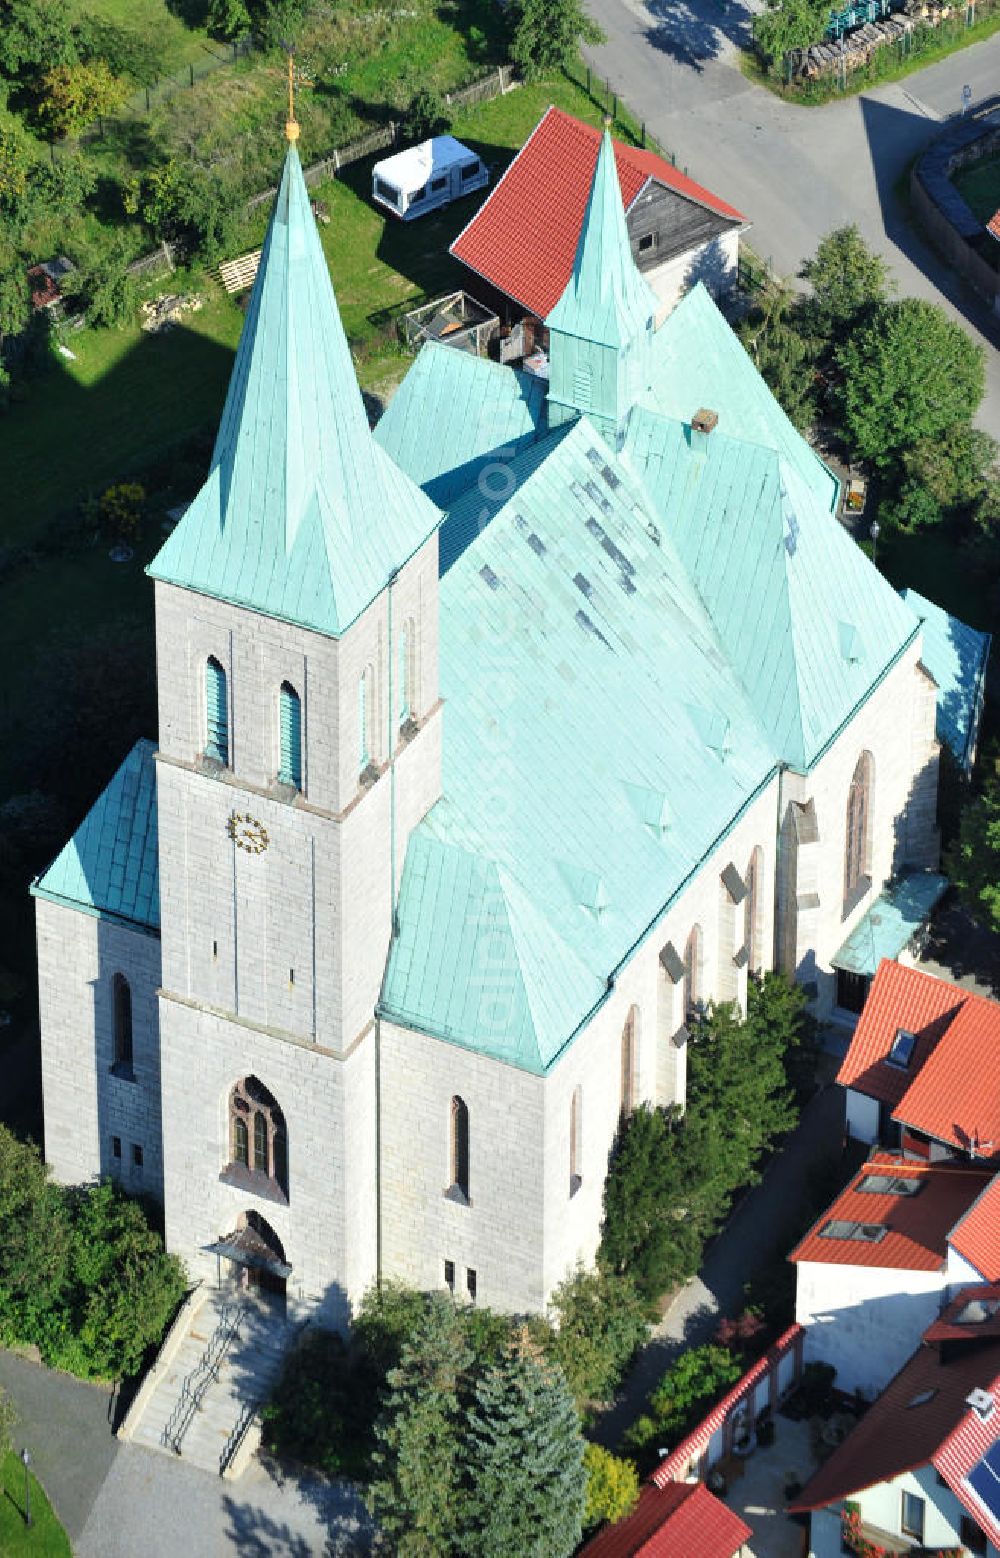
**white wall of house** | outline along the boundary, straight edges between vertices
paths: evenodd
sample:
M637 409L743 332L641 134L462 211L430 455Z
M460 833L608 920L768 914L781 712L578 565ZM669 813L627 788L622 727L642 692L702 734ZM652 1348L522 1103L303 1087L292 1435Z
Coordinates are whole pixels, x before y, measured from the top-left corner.
M655 317L658 327L689 289L701 281L715 299L723 296L736 285L739 239L739 229L735 227L644 272L644 277L662 304Z
M904 1491L923 1499L925 1504L923 1551L958 1546L964 1509L949 1487L940 1483L933 1465L927 1465L891 1480L853 1494L850 1501L859 1504L862 1521L889 1535L901 1537L902 1495ZM813 1513L811 1520L810 1558L842 1558L840 1508L839 1504ZM987 1558L997 1558L997 1549L989 1542L986 1549Z
M846 1134L852 1139L871 1145L878 1141L880 1108L877 1101L849 1087L846 1091L845 1111Z
M927 1326L937 1317L943 1299L950 1291L948 1270L918 1271L801 1261L797 1263L796 1320L806 1328L805 1360L826 1362L836 1369L835 1387L848 1393L859 1389L872 1396L881 1391L912 1354Z

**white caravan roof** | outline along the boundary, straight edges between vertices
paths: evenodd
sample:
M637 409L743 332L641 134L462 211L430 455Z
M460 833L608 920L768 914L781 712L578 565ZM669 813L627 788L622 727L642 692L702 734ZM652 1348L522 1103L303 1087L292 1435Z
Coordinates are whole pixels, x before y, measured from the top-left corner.
M451 135L441 135L406 149L376 163L373 169L374 175L407 194L422 188L435 176L449 169L459 162L479 161L477 154Z

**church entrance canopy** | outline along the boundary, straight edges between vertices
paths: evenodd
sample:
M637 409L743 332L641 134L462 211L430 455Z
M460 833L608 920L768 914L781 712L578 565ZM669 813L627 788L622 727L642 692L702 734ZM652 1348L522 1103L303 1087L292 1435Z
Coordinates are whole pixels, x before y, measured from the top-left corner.
M285 1261L283 1247L266 1221L255 1214L247 1214L247 1220L233 1232L207 1247L207 1251L249 1270L262 1273L281 1281L287 1280L293 1268Z

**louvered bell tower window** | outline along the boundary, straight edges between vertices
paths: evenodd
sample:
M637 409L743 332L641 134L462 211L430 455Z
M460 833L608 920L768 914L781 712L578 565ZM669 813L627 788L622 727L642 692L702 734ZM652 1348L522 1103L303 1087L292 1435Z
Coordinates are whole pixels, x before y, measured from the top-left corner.
M223 666L212 656L206 663L206 732L205 755L225 766L229 765L229 745L227 679Z
M281 686L279 695L280 741L280 755L278 777L280 783L301 790L302 784L302 717L300 697L290 683L284 682Z

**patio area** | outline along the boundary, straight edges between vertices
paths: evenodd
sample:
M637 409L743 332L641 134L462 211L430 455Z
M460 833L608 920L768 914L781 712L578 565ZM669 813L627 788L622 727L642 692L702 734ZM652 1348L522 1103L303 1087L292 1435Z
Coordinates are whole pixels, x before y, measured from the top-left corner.
M794 1479L803 1486L817 1465L812 1443L813 1433L809 1419L794 1421L779 1412L774 1416L775 1434L773 1442L767 1446L758 1445L753 1454L745 1458L731 1456L720 1466L726 1479L725 1503L743 1518L753 1531L752 1540L745 1551L754 1558L804 1558L808 1551L808 1528L784 1514L786 1485Z

